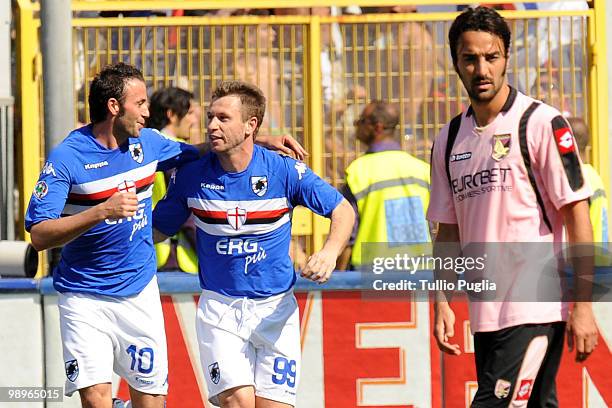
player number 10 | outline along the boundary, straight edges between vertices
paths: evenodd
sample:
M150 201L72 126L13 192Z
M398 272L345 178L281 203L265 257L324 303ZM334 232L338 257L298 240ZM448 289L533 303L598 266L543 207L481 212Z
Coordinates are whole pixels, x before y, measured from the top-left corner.
M154 354L153 349L148 347L142 348L138 351L135 345L131 345L126 349L127 353L131 355L132 361L131 366L131 370L134 370L137 362L138 366L137 368L139 373L147 374L151 373L153 369L154 358ZM144 358L145 354L149 354L149 358ZM148 360L148 367L145 368L145 364Z
M277 357L274 361L274 371L276 374L272 376L272 380L274 384L281 385L286 383L290 387L295 387L296 377L297 372L296 367L296 360L289 360L283 357Z

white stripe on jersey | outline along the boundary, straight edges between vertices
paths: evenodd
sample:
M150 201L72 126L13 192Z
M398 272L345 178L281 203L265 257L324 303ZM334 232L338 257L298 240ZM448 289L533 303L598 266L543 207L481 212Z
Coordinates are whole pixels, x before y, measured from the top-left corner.
M73 215L79 213L88 209L93 206L85 206L70 204L66 204L62 211L62 215ZM153 185L150 185L144 190L138 193L137 196L138 201L141 202L146 199L152 196L153 189Z
M285 196L280 198L252 200L231 201L217 200L207 200L195 198L188 198L187 203L188 207L208 211L217 211L225 213L237 207L243 209L247 212L262 211L277 211L289 208L289 202ZM246 234L253 234L258 235L267 233L273 231L288 222L290 222L290 212L287 212L278 220L273 223L265 224L241 225L238 230L228 224L209 224L202 221L196 216L194 217L196 226L208 234L220 236L227 235L232 236Z
M273 223L267 224L241 225L239 229L237 230L229 224L208 224L203 222L196 216L192 217L194 218L196 227L210 235L221 236L234 236L246 234L261 235L275 230L290 221L290 213L285 213L280 219Z
M117 187L121 183L127 180L130 181L137 181L150 176L156 172L158 160L154 160L149 164L118 174L105 178L81 184L75 184L71 186L70 193L77 194L91 194Z

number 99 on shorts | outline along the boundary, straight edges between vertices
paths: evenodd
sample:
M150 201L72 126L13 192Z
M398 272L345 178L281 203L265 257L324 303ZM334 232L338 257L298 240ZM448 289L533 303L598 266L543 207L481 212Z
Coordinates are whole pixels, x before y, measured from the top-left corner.
M296 381L297 369L297 365L295 360L289 360L283 357L276 357L274 361L274 370L275 374L271 376L274 384L281 385L286 384L291 388L295 387Z

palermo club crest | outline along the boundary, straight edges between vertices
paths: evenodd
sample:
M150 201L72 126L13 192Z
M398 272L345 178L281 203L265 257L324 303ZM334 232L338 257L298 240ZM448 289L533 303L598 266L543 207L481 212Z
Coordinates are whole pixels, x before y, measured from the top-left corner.
M511 134L503 134L501 135L494 135L493 140L494 146L493 144L492 158L497 161L500 161L509 154L510 148Z
M261 197L265 194L267 190L268 184L267 176L252 176L250 179L252 191L258 196Z
M144 158L144 153L142 148L141 143L134 143L129 145L129 148L131 156L136 162L140 164L143 162Z

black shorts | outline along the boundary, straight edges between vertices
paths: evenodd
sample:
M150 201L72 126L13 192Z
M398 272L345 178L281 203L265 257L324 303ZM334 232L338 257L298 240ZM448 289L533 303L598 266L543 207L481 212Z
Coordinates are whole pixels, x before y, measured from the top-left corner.
M555 387L555 379L559 366L563 349L565 329L565 322L556 322L552 323L519 325L492 332L479 332L474 335L475 356L478 384L478 389L471 406L472 408L519 407L543 407L552 408L558 406Z

